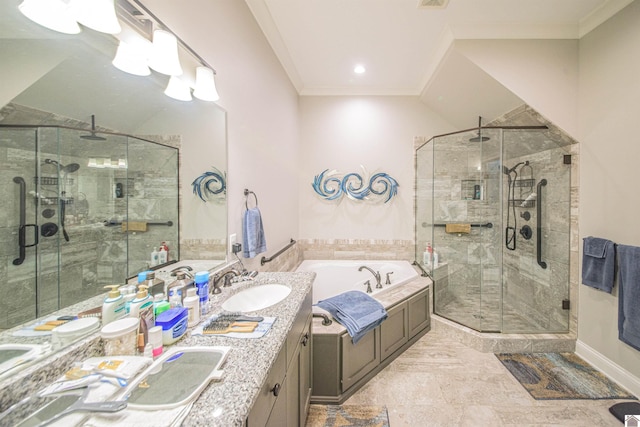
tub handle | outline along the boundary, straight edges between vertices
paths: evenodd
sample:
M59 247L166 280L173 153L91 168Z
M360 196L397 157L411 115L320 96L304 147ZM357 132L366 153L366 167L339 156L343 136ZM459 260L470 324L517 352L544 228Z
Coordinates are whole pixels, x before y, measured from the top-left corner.
M364 283L367 287L366 291L367 293L371 293L373 292L371 286L370 280L368 280Z
M273 395L277 397L279 395L281 388L281 387L280 383L276 383L272 390L270 391L274 394Z
M385 284L390 285L391 283L390 279L390 275L394 273L393 271L386 273L386 279Z

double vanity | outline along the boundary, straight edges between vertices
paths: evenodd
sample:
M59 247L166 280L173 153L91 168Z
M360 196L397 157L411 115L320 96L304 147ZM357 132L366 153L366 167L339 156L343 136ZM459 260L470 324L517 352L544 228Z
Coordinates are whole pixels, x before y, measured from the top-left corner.
M315 273L294 273L260 273L254 280L236 283L223 289L221 294L211 295L212 308L206 318L221 311L223 303L240 293L243 300L247 300L247 289L262 286L284 285L292 290L282 300L268 307L249 313L258 316L276 318L268 333L260 338L234 338L217 335L194 335L192 330L172 346L165 347L165 351L175 347L229 347L225 363L220 367L224 372L220 381L212 381L193 403L190 411L182 425L223 426L291 426L304 425L311 394L311 291ZM89 358L103 355L103 345L98 333L94 333L29 365L0 382L0 410L4 411L17 402L34 394L63 375L78 362ZM79 310L100 305L102 297L97 297L85 302ZM9 332L4 332L5 340L10 339Z

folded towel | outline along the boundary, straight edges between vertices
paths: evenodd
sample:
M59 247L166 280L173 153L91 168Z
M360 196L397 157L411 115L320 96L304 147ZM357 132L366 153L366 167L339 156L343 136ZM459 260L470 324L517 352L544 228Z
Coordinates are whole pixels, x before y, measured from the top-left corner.
M146 232L147 230L147 222L141 221L123 221L121 225L122 232L124 232L131 231L131 232L135 231Z
M589 236L583 239L582 284L607 292L611 294L614 283L615 277L615 244L609 240Z
M340 323L347 328L347 331L352 338L352 342L355 344L369 331L375 328L387 318L387 313L384 307L375 299L363 292L359 291L349 291L324 300L319 301L315 305L327 311Z
M449 224L445 224L445 232L451 234L451 233L456 234L469 234L471 230L471 225L469 224L455 223L447 223Z
M258 254L264 252L267 250L261 215L258 207L245 210L243 221L243 254L245 258L253 258Z
M637 302L640 301L640 247L629 246L625 245L618 245L619 263L619 270L618 323L619 339L634 348L640 351L640 304Z

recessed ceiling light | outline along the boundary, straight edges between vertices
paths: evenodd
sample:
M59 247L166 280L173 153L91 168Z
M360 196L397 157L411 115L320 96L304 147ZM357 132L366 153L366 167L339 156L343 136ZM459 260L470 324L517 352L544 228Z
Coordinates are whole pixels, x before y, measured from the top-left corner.
M362 65L356 65L354 69L354 73L359 74L361 74L365 72L366 70L364 66Z

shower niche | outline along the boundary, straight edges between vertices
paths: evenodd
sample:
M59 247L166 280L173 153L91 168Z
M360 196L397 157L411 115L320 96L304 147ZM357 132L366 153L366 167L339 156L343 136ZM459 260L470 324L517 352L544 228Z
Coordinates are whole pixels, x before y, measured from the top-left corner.
M179 259L178 210L178 149L143 138L108 132L97 132L103 139L86 140L82 138L87 130L61 126L34 126L0 125L0 173L2 193L5 201L0 207L0 275L3 279L0 289L7 297L0 299L0 329L7 329L105 292L104 286L123 283L128 278L148 268L151 251L163 241L170 245L170 259ZM145 225L144 230L130 231L123 225L133 221Z
M434 281L434 313L481 332L528 333L567 332L569 328L569 313L564 302L569 299L570 245L571 167L563 160L570 152L571 140L560 138L545 126L503 127L486 126L432 138L416 150L416 261ZM434 269L424 263L423 251L428 241L437 252L442 268ZM448 224L465 225L466 232L452 232L457 228Z

